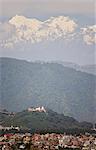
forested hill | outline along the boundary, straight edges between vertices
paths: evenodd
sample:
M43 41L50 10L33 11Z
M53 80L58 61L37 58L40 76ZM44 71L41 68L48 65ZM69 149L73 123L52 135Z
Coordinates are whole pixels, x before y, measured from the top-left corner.
M15 126L22 127L22 129L27 129L34 132L57 132L61 133L60 132L64 133L66 131L73 131L74 134L74 132L87 131L87 130L90 131L93 127L94 126L90 123L86 122L79 122L75 120L75 119L71 117L65 116L63 114L59 114L51 110L47 109L47 111L45 112L40 112L38 111L34 112L30 112L27 110L25 110L21 112L19 112L14 115L13 116L0 113L0 119L1 125L6 126L12 126L17 127Z
M10 111L21 111L25 109L30 106L42 106L42 105L51 109L59 113L63 113L66 115L71 116L77 119L77 120L92 121L96 120L96 100L95 85L96 76L86 73L78 71L74 69L68 67L64 67L63 65L56 63L50 63L28 62L23 60L19 60L10 58L0 58L0 62L1 68L0 66L1 71L0 86L0 92L1 92L0 96L1 106L2 108L6 108Z

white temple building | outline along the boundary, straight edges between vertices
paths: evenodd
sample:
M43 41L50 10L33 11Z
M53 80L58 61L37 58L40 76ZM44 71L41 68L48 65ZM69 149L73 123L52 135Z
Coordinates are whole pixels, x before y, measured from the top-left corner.
M28 112L46 112L46 110L43 106L41 107L35 107L37 108L30 107L28 108Z

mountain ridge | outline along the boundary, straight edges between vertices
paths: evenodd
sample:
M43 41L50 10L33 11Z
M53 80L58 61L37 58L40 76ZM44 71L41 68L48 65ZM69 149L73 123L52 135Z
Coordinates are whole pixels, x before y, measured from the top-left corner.
M59 113L63 113L67 115L75 117L78 120L84 120L91 121L95 120L95 107L93 106L96 106L95 101L95 83L96 77L93 75L78 71L74 69L62 66L61 64L53 63L44 63L42 64L34 62L34 63L16 59L6 58L0 58L1 65L0 70L1 68L1 80L0 84L1 84L0 88L1 94L0 100L2 105L2 107L7 108L11 111L20 111L25 109L31 105L33 106L44 105L44 107L48 107L55 111Z
M54 61L56 60L52 61L48 61L34 60L35 61L22 59L18 58L20 59L14 57L12 58L11 59L19 61L17 60L21 60L29 63L41 63L39 64L48 63L50 64L51 63L55 63L63 65L65 67L67 67L71 69L76 69L74 70L79 71L91 74L96 75L96 64L89 64L81 65L76 63L65 61ZM10 59L10 57L0 57L1 60L2 58L5 59Z

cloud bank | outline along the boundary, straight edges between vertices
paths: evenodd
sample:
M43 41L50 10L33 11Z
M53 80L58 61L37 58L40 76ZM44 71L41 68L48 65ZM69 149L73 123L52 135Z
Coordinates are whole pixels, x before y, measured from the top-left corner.
M52 17L45 21L43 21L43 22L36 19L30 19L23 16L19 16L17 15L11 19L7 24L8 25L3 26L3 24L1 24L1 28L3 29L2 34L7 35L3 37L5 38L1 38L2 44L2 46L9 47L20 42L29 42L33 44L34 43L38 42L42 42L44 40L55 40L59 38L68 39L66 38L72 37L74 32L77 27L77 24L72 20L68 17L61 16L57 17ZM7 31L8 33L5 32Z
M0 23L0 45L5 48L11 48L18 44L23 43L21 42L34 44L36 43L46 41L53 41L57 39L70 40L74 38L74 40L77 36L78 34L80 37L80 33L83 38L84 42L89 45L94 44L96 43L96 35L95 37L96 31L96 25L90 26L83 28L80 29L82 30L77 32L77 27L78 27L77 23L73 20L71 18L62 16L54 17L50 17L48 20L42 21L35 19L27 18L23 16L19 16L17 15L12 18L6 23Z
M86 42L89 46L90 45L95 43L96 45L96 25L92 25L94 26L89 26L85 28L82 28L83 40L84 38L85 44Z

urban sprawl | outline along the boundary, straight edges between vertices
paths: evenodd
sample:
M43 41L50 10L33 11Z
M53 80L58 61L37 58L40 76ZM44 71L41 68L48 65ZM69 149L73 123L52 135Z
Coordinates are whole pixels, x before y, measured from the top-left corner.
M0 137L0 150L22 150L20 149L28 150L62 150L66 149L87 150L96 150L96 134L92 134L92 135L88 133L77 135L66 135L65 133L63 134L50 133L44 134L34 133L36 134L26 133L5 133L7 134L2 134Z

